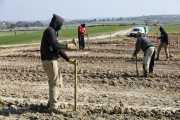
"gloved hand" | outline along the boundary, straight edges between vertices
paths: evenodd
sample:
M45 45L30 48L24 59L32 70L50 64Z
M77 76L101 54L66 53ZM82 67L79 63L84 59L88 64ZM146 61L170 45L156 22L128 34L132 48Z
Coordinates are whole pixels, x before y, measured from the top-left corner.
M132 57L136 57L133 53Z
M161 37L156 38L159 39L161 39Z
M69 64L71 64L75 65L75 61L71 59L69 60Z
M67 44L67 49L72 49L73 46L72 42L71 44Z

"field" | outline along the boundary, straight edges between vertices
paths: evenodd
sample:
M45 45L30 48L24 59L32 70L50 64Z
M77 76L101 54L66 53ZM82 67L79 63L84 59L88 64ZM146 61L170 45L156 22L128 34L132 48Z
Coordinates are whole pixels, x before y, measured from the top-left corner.
M30 33L29 32L21 34L18 34L14 35L16 34L11 35L1 36L2 33L0 32L1 33L0 36L0 45L8 45L13 44L34 43L41 42L42 37L43 33L43 31L37 32L38 31ZM94 36L96 36L102 34L106 34L112 32L123 30L128 28L132 28L132 26L102 26L100 27L92 27L86 28L86 30L89 34L89 37ZM59 34L59 40L64 39L70 39L77 38L77 31L78 29L76 28L72 28L74 29L66 29L60 30L58 34ZM19 32L18 30L17 34ZM12 33L11 31L10 33Z
M97 120L109 119L113 120L117 119L130 120L136 119L140 120L161 119L180 119L180 74L179 70L180 62L180 51L177 47L177 35L170 35L171 45L171 53L173 56L170 61L164 61L165 57L164 49L162 49L159 61L155 61L155 65L154 76L146 79L142 77L142 68L143 52L141 51L138 55L138 63L139 77L136 76L136 61L131 57L134 50L136 39L127 37L118 37L110 39L94 40L90 42L90 49L87 49L87 43L85 51L79 51L76 47L73 49L66 52L70 58L78 60L78 72L77 76L78 80L78 112L73 112L74 104L74 66L68 63L61 58L58 60L61 70L63 78L63 86L60 91L59 99L58 99L60 106L61 112L57 114L49 114L47 105L48 97L48 86L47 77L41 66L40 53L39 46L20 47L0 50L0 58L1 62L0 67L0 96L0 119L18 119L22 120L27 119L63 119L78 120L82 119ZM156 52L159 44L159 41L155 35L148 36L156 48Z
M180 26L163 26L163 27L168 34L171 35L180 35ZM149 32L150 30L150 34L157 35L157 34L160 35L159 28L159 26L153 26L152 28L151 26Z
M41 41L43 33L43 31L17 31L15 36L14 31L3 31L5 32L0 32L0 45L7 45L16 44L33 43L37 43ZM122 30L135 27L136 26L101 26L97 27L86 27L86 31L89 33L89 37L97 36L103 34L113 33L113 32ZM70 29L64 29L60 31L59 32L59 40L67 39L71 39L76 38L77 40L77 28L74 28ZM180 26L163 26L165 30L166 30L168 34L173 35L180 35ZM159 30L159 26L152 26L150 27L149 28L149 34L155 35L160 34ZM36 29L36 30L41 29L46 29L44 28L31 28L31 30Z

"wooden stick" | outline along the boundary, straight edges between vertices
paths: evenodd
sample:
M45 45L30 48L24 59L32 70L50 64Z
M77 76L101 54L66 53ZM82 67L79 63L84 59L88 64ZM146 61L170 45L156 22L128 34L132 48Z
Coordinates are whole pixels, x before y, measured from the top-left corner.
M110 34L110 41L111 39L111 32Z
M87 37L88 39L88 50L89 48L89 37Z
M86 37L88 38L88 50L89 48L89 36ZM87 35L88 35L88 25L86 31L87 29Z
M74 70L75 74L75 79L74 92L74 103L75 107L74 110L77 111L77 60L73 61L75 62L74 68L75 72Z
M169 56L170 54L170 50L171 52L170 47L170 36L169 39Z
M179 50L179 35L177 38L177 47Z
M136 56L136 72L137 78L139 76L137 63L137 54Z

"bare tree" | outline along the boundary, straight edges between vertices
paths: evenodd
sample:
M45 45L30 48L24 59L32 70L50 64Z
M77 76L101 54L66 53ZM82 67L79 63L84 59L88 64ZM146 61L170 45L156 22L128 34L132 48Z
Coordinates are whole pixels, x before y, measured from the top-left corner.
M10 27L11 29L15 29L16 25L17 24L11 24Z
M144 20L144 21L147 27L149 24L149 17L148 20Z

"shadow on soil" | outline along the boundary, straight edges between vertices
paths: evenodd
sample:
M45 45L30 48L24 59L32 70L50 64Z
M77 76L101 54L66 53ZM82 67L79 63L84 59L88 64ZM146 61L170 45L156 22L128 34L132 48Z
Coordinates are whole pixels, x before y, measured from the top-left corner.
M38 105L32 104L27 108L18 108L18 109L14 107L15 108L11 107L10 107L6 109L7 108L2 108L2 110L0 112L1 115L5 117L10 116L16 114L17 115L21 115L27 113L31 113L31 114L35 113L36 115L37 112L42 113L50 113L49 110L48 106L44 106L40 105L41 106ZM38 119L36 117L32 115L32 116L28 118L31 120Z
M121 76L121 78L132 77L137 77L137 75L130 75L127 73L125 73L119 76L113 75L106 76L102 75L89 75L89 77L94 78L99 78L104 79L102 78L112 79L117 78L118 80ZM143 76L138 76L138 78L143 78Z

